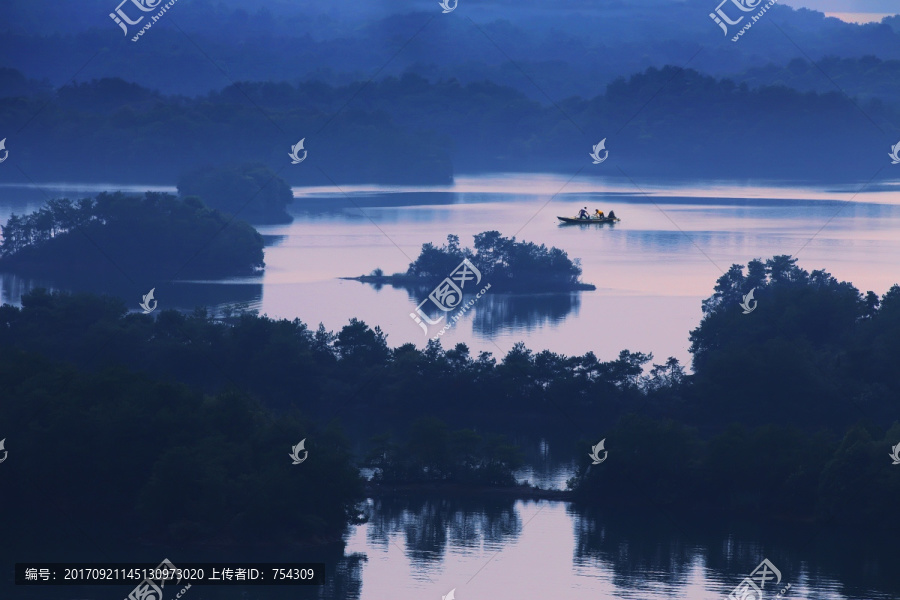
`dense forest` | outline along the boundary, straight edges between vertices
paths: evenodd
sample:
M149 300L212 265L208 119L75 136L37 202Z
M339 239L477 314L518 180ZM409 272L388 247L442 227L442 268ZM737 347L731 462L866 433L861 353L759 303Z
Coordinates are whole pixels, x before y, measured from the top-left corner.
M157 534L194 539L249 535L328 536L354 518L361 487L353 465L376 465L386 480L508 483L519 454L509 441L490 433L504 427L536 426L566 432L586 454L597 431L606 431L608 458L603 469L587 466L571 483L581 502L641 505L651 502L685 513L712 510L761 518L815 519L897 526L893 500L900 491L900 471L890 469L889 448L900 441L896 410L900 381L895 365L900 352L900 285L880 297L862 293L821 270L806 273L787 256L731 267L704 305L704 319L691 334L694 369L690 374L674 358L654 365L652 355L624 349L616 359L604 362L591 353L570 357L518 344L499 360L485 351L474 357L463 343L447 350L434 340L421 350L408 343L391 349L382 331L355 319L337 332L245 313L217 320L201 309L190 314L162 310L156 317L129 313L119 299L36 291L23 297L23 307L0 306L0 387L11 400L0 406L0 417L9 431L23 432L21 459L5 467L14 482L50 465L65 472L22 487L33 491L8 501L48 507L51 498L65 497L65 505L89 521L100 517L158 525ZM287 450L302 438L320 458L291 473ZM318 492L303 511L280 503L295 487L314 484ZM97 501L91 481L139 462ZM172 502L165 493L178 482L212 503ZM338 422L374 439L352 448L337 429ZM758 309L745 316L738 302L755 287ZM288 511L304 518L283 529L278 517ZM242 481L267 493L245 494L235 487ZM67 451L65 464L53 458L60 447ZM0 519L15 519L16 510L6 510Z
M478 284L479 289L489 282L494 291L550 291L593 290L596 286L579 282L582 271L579 258L571 260L565 251L555 247L547 248L544 244L538 245L532 242L517 242L515 237L505 238L497 231L487 231L474 235L474 250L461 247L459 237L453 234L447 235L447 243L439 247L429 242L424 244L419 255L409 266L407 272L384 276L382 269L375 269L370 275L353 278L357 280L377 284L389 283L398 287L405 287L437 284L451 275L463 260L469 260L478 271L483 281Z
M252 274L263 268L263 240L260 234L248 224L206 206L195 195L181 199L169 194L147 192L141 198L117 192L100 194L94 198L52 200L32 214L20 216L13 213L2 228L3 239L0 245L0 270L31 275L51 275L64 278L79 277L108 280L124 276L129 280L148 282L173 279L176 275L204 277Z
M289 185L272 170L259 163L247 163L239 165L220 167L207 166L183 175L178 182L178 194L183 197L196 196L204 199L204 203L212 208L254 224L288 223L292 220L286 209L293 200L293 194Z
M454 78L433 80L411 73L374 82L359 80L339 87L316 81L295 84L242 82L194 99L163 95L117 78L65 85L48 98L39 95L0 99L0 120L26 129L5 143L12 159L31 179L163 183L170 185L187 173L211 164L263 163L292 185L331 185L344 182L449 184L454 174L511 171L620 174L619 168L632 178L672 177L769 178L868 180L894 143L895 123L900 123L900 107L874 98L854 101L838 92L800 92L779 84L754 87L708 76L694 70L668 66L613 80L602 94L590 98L572 97L554 104L533 100L514 88L483 81L464 84ZM591 166L586 153L604 137L611 157L600 167ZM291 165L288 152L302 138L309 156L301 165ZM10 181L23 175L9 171Z
M426 417L417 420L411 424L406 435L399 441L389 434L376 435L371 440L371 449L362 464L373 470L372 481L377 484L444 483L490 486L516 486L514 470L523 464L522 452L504 436L493 434L482 434L472 429L463 429L451 431L447 424L439 419Z

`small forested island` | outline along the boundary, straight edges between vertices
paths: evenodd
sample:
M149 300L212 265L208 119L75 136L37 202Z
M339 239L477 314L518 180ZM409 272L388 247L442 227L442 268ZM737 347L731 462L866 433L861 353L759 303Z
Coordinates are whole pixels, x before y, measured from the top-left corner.
M130 279L150 281L176 277L215 277L253 274L264 267L263 238L252 226L208 207L197 197L178 198L171 194L148 192L141 197L118 192L100 194L94 198L52 200L36 212L21 216L13 214L2 228L3 239L0 245L0 271L64 278L83 277L97 280L126 274Z
M511 292L554 292L597 289L595 285L583 283L579 280L582 273L579 259L570 259L565 251L555 247L547 248L544 244L538 245L531 242L517 242L515 237L505 238L497 231L491 230L474 235L474 250L461 247L459 237L452 234L447 236L447 243L439 247L429 242L424 244L419 255L405 273L385 275L381 269L374 269L370 275L343 278L372 284L389 284L395 287L410 287L436 284L450 276L463 260L468 259L478 270L482 278L479 288L489 283L492 291Z
M292 218L285 209L293 200L293 194L289 185L273 171L262 163L244 163L244 164L221 167L208 166L188 172L179 179L177 187L180 197L198 196L210 207L254 224L278 224L291 222Z

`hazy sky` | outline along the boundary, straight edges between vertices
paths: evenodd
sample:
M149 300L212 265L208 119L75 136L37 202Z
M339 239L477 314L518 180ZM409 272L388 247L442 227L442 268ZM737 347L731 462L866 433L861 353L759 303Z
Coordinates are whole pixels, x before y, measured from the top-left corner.
M780 0L781 3L795 8L803 7L824 12L863 13L867 12L872 13L896 13L900 12L900 4L895 0Z

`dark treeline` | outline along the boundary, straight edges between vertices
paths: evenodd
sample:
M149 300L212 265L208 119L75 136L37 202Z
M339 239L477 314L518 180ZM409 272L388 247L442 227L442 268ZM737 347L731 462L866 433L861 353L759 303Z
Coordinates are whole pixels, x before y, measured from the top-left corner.
M149 282L178 275L206 277L251 274L263 268L263 238L249 224L207 207L195 196L179 199L169 194L147 192L141 198L116 192L78 200L54 199L34 213L21 216L12 214L2 229L3 239L0 245L0 270L67 277L119 278L124 271L132 278Z
M672 511L800 521L837 523L850 526L862 524L900 525L890 500L900 493L900 479L889 458L892 446L900 441L900 423L887 430L868 421L852 426L843 436L824 430L813 434L803 429L806 424L748 427L736 424L710 437L701 436L697 429L673 420L658 420L629 414L606 434L605 443L609 459L594 467L587 458L569 484L578 500L592 504L630 508L661 508Z
M872 55L867 56L843 58L832 56L823 57L814 64L797 57L784 65L769 64L761 67L752 67L741 73L732 76L737 83L745 83L752 88L767 85L782 85L801 91L814 91L820 93L835 91L835 84L848 94L865 102L876 99L888 104L896 104L896 100L900 95L900 60L884 60ZM823 71L828 74L828 79L822 76ZM900 17L894 17L895 21L900 22Z
M764 262L753 261L746 276L736 266L720 279L701 325L691 333L694 374L687 375L674 358L652 368L653 355L624 349L616 360L602 361L592 353L570 357L546 350L535 352L518 343L499 361L486 351L474 357L463 343L444 350L437 341L420 350L410 343L391 349L383 332L355 319L337 332L311 328L298 319L291 321L242 314L222 323L201 311L191 314L163 310L157 318L130 314L122 301L34 292L24 297L23 308L3 307L0 340L5 347L18 348L93 369L108 364L119 364L213 392L226 383L240 387L277 411L296 407L316 417L382 412L385 422L404 422L427 407L429 413L456 424L455 414L526 418L543 416L554 405L572 415L588 410L593 418L610 418L640 404L649 414L675 418L708 434L737 421L751 427L769 424L791 425L813 432L823 429L842 430L866 417L885 427L894 421L900 378L892 363L900 353L900 286L881 296L860 294L850 283L836 281L826 271L805 272L784 256ZM744 316L738 302L754 286L758 307Z
M513 486L517 482L512 472L523 463L521 452L503 436L492 434L483 435L472 429L451 431L445 422L434 418L423 418L413 422L403 441L398 441L390 434L375 435L371 441L371 449L364 464L374 471L372 482L385 484L433 482L484 485Z
M10 155L32 178L170 183L186 172L210 163L262 162L294 185L328 185L335 182L449 183L454 172L553 171L569 173L587 161L591 146L606 137L611 158L598 169L606 173L622 168L631 177L686 176L808 178L869 179L895 140L881 134L900 121L900 108L875 100L854 102L837 92L800 92L778 85L755 88L669 66L612 81L603 94L587 99L572 97L554 106L530 99L515 89L485 82L463 84L455 79L432 81L411 73L366 84L360 81L337 87L321 83L241 83L196 99L163 96L120 80L102 80L61 87L50 102L40 97L0 99L0 117L6 122L23 124L39 113L20 136L7 139ZM288 151L303 137L309 154L301 165L290 165ZM746 161L748 154L766 158Z
M663 385L656 388L658 415L671 417L660 421L631 415L619 422L606 439L611 459L602 469L585 466L570 483L583 498L595 498L600 490L630 488L636 492L606 499L613 503L638 503L709 510L857 523L900 523L886 500L900 494L900 472L891 470L890 449L900 441L900 426L897 416L900 376L894 364L900 356L900 286L894 286L880 298L872 292L863 295L848 282L839 282L824 270L806 271L785 255L765 261L752 260L745 271L737 264L718 280L714 295L704 302L704 320L691 334L694 374L675 386ZM744 314L738 305L752 289L758 303L752 313ZM640 490L653 490L650 496L636 493Z
M468 259L480 273L482 281L477 284L480 288L490 282L493 291L563 291L579 289L596 289L593 285L579 282L582 271L579 259L570 259L565 251L555 247L550 248L530 242L517 242L515 237L505 238L497 231L487 231L474 235L474 250L461 247L459 237L452 234L447 236L447 243L439 247L429 242L424 244L418 257L409 266L407 272L385 276L381 269L375 269L372 274L357 279L378 284L386 282L399 286L414 284L436 284L449 277L464 260ZM476 283L473 277L470 285Z
M115 367L86 372L30 353L0 349L0 376L4 399L0 410L9 448L16 458L4 463L4 510L0 518L3 531L13 536L62 541L59 531L77 531L85 536L156 543L281 544L299 541L335 541L347 523L358 521L363 482L351 462L347 440L335 428L316 428L295 413L274 415L259 403L232 389L206 395L182 385ZM290 447L307 437L306 449L315 457L298 468L288 458ZM102 305L81 302L80 313L103 309ZM41 515L40 525L20 518L29 514Z
M26 432L20 474L39 472L46 461L67 469L54 453L64 447L70 453L110 444L89 457L96 472L116 472L132 453L144 457L146 467L125 477L117 491L131 499L117 509L106 499L101 505L123 520L140 509L150 523L162 523L168 472L188 476L180 465L196 465L204 495L220 491L228 504L219 511L181 513L191 535L201 538L218 524L228 531L256 521L229 522L224 515L245 515L277 501L262 494L231 493L221 460L250 470L267 456L288 462L288 448L300 440L333 444L333 464L351 473L349 447L319 424L341 421L375 440L364 453L381 460L389 478L504 482L518 454L490 432L498 422L511 427L538 426L584 440L582 452L605 436L610 457L601 467L586 467L572 483L585 503L661 504L676 511L720 510L737 514L860 523L898 524L892 501L900 490L900 471L893 470L888 455L900 436L896 413L900 379L895 366L900 353L900 285L880 297L836 280L825 271L804 272L787 256L731 267L704 305L704 320L691 334L694 372L689 375L674 358L652 366L652 355L623 350L617 359L603 362L591 353L570 357L517 345L499 360L485 351L474 357L463 343L444 350L437 341L420 350L408 343L391 349L383 332L355 319L337 332L310 329L303 323L244 314L217 321L200 309L189 315L165 310L154 317L128 313L121 300L35 291L23 297L23 308L0 307L0 388L10 400L0 405L0 417L9 431ZM352 512L358 489L350 476L337 478L316 492L344 512L311 508L313 522L297 525L297 535L336 530ZM89 501L74 493L58 494L56 478L39 481L46 498L64 497L73 507ZM281 473L271 469L261 475L280 503ZM744 315L738 302L753 288L758 306ZM453 457L468 438L472 456ZM143 446L164 447L171 455L146 450Z

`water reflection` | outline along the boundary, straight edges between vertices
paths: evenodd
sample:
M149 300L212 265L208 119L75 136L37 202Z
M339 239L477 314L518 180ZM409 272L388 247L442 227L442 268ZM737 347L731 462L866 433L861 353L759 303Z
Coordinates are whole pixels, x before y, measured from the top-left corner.
M878 548L871 541L803 525L779 523L770 527L705 519L670 518L658 511L626 512L600 511L560 502L493 501L484 497L451 498L432 495L423 500L414 497L370 500L370 521L348 537L348 551L363 552L369 557L362 569L363 589L359 600L389 597L399 600L418 600L424 597L439 597L455 587L459 597L562 598L570 599L625 598L639 600L699 599L708 600L724 597L766 557L782 572L781 586L791 583L789 597L862 600L887 599L898 587L897 576L890 567L895 558L886 547ZM868 545L868 551L856 551L863 542Z
M436 499L383 498L371 501L368 513L370 520L367 526L367 539L373 545L385 548L390 545L393 537L402 537L405 545L405 554L412 563L422 565L441 562L445 559L449 548L464 549L476 549L484 545L499 547L514 541L521 532L522 522L512 500L480 503L475 504L458 498Z
M230 310L258 310L261 305L263 290L261 281L246 280L220 281L181 281L138 284L128 281L98 281L89 277L78 277L46 279L25 277L9 273L0 273L0 303L21 306L22 296L37 288L44 288L50 291L62 290L77 293L104 294L124 299L127 309L136 311L143 295L147 293L151 287L155 288L154 296L160 309L174 309L182 311L191 311L199 307L208 307L214 317Z
M711 587L724 596L767 557L782 573L781 587L791 583L790 596L802 597L813 592L813 597L832 598L889 598L887 590L898 589L900 578L896 573L879 568L890 553L887 547L879 548L869 535L793 523L754 524L682 517L652 510L636 513L579 508L569 505L566 512L572 517L575 539L575 563L583 573L611 568L617 585L625 587L643 587L650 581L658 581L674 588L692 586L691 579L697 577L697 566L702 564L702 578L707 589Z
M471 309L466 312L465 319L471 318L476 333L486 336L505 331L515 331L528 332L547 325L554 325L561 322L573 312L577 317L581 303L580 292L522 294L518 293L498 293L491 291L478 299ZM413 305L418 305L434 289L426 286L410 286L392 285L392 287L404 289ZM464 294L460 307L475 298L474 294ZM458 309L447 313L441 325L458 313ZM382 284L372 282L371 287L377 290L382 289ZM441 315L430 315L433 319Z
M560 323L572 312L577 317L581 302L580 297L581 292L523 295L519 294L485 294L475 306L473 325L475 331L488 336L503 330L511 330L528 332L546 325L554 325Z

